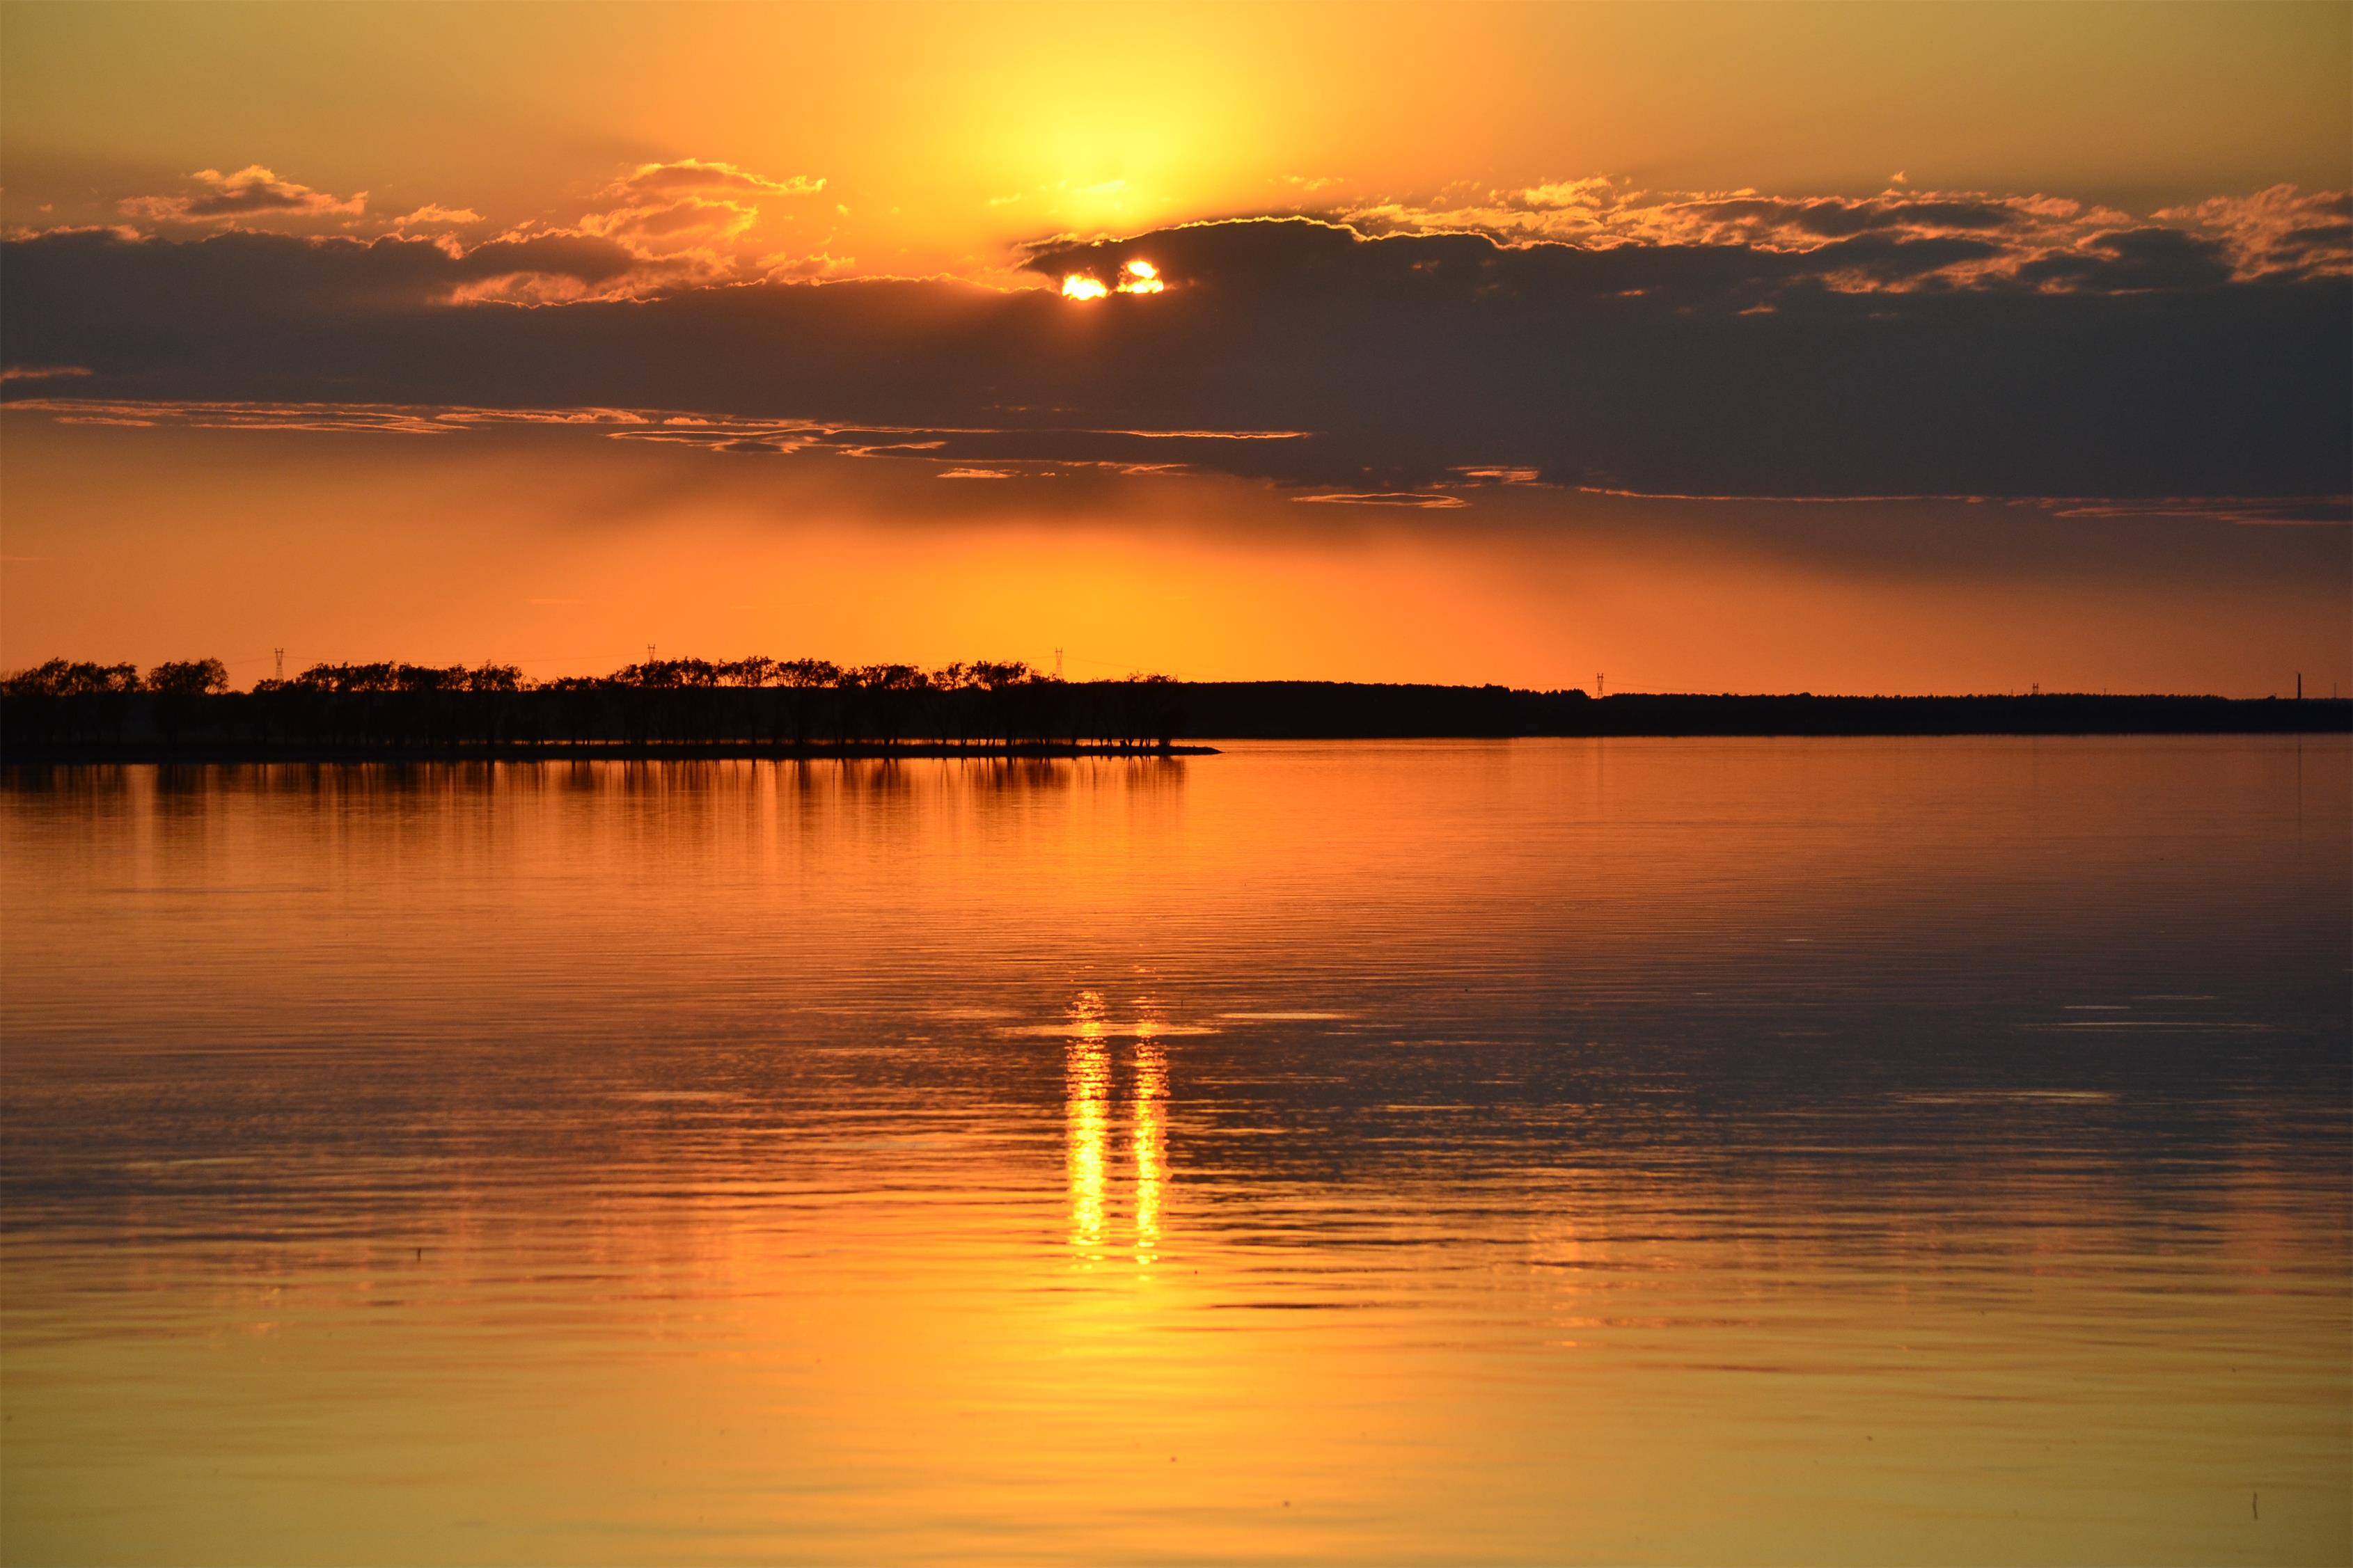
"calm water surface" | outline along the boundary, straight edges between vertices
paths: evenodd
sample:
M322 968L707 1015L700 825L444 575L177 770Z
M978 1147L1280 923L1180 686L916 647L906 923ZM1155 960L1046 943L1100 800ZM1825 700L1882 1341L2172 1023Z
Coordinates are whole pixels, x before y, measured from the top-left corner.
M892 1559L2343 1562L2353 1550L2352 752L2340 738L1271 744L1166 761L57 770L1 786L0 1553L11 1562L592 1562Z

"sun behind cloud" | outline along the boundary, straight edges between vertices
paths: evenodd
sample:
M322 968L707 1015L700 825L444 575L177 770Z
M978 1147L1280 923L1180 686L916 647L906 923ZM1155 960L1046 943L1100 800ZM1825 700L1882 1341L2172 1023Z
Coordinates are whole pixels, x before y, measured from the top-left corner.
M1063 276L1060 291L1064 297L1075 300L1097 300L1115 291L1122 294L1158 294L1166 288L1154 263L1140 259L1131 259L1123 265L1115 284L1107 286L1101 279L1086 272L1072 272Z

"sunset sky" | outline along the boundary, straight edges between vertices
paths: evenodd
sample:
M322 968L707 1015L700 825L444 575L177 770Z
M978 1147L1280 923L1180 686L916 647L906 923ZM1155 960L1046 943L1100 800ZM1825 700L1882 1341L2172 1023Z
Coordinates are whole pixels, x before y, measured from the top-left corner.
M237 683L322 659L519 662L533 677L607 670L645 653L1068 661L1069 674L1442 680L1659 690L2200 690L2248 696L2353 680L2353 7L2289 6L0 6L0 663L224 657Z

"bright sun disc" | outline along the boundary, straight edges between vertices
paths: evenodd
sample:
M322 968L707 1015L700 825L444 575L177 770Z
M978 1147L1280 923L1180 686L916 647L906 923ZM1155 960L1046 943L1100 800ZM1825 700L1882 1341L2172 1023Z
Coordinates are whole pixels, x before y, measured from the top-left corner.
M1145 294L1162 292L1165 287L1154 264L1141 259L1131 259L1124 264L1124 275L1118 285L1119 292Z
M1080 300L1102 299L1110 291L1101 280L1086 275L1074 273L1066 276L1062 283L1061 291L1064 297Z

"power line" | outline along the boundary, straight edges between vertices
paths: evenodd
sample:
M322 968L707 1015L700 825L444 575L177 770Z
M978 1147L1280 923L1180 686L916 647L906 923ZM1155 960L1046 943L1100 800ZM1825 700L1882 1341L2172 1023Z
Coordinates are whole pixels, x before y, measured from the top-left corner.
M1074 654L1066 655L1071 662L1089 664L1100 668L1122 669L1133 672L1150 668L1179 679L1189 679L1193 678L1185 672L1155 666L1150 661L1129 659L1108 659ZM1064 651L1057 649L1058 660Z

